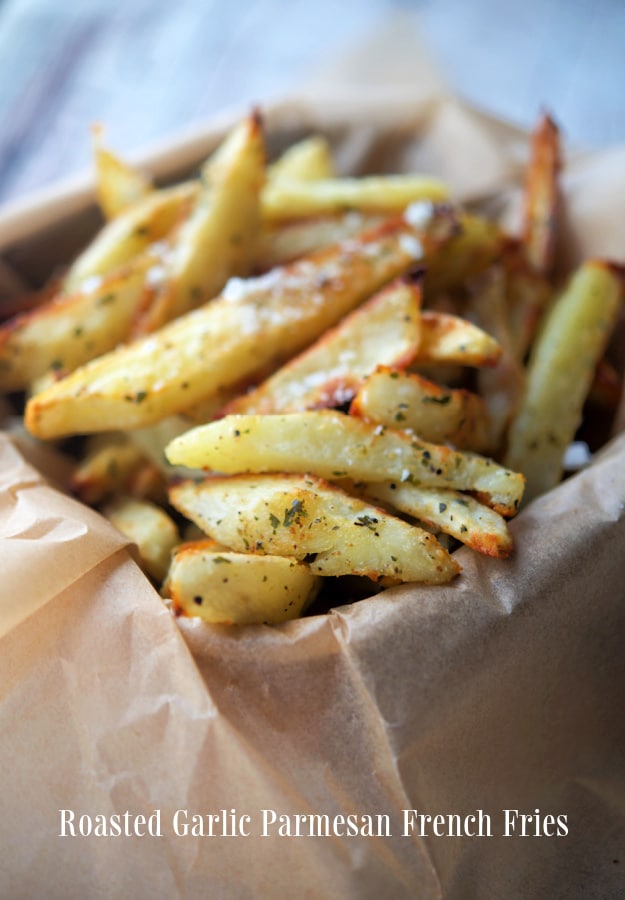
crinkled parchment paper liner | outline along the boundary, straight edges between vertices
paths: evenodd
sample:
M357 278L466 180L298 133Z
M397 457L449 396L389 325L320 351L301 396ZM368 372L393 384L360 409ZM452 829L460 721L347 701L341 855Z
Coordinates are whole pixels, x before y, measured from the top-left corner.
M94 514L53 490L25 463L9 438L0 443L0 649L2 794L0 892L1 896L91 897L507 897L613 897L623 887L625 728L623 712L625 596L625 438L620 437L586 470L525 510L513 525L518 552L505 563L460 551L464 574L449 587L395 589L370 600L277 628L220 628L173 621L132 560L122 540ZM501 190L519 175L526 148L523 133L451 99L421 68L415 81L405 40L384 52L375 44L332 77L367 83L365 89L350 91L317 85L315 95L273 107L268 116L270 133L282 141L317 126L334 137L344 167L422 167L445 175L463 200L491 198L513 222L516 197ZM575 157L566 172L567 222L561 256L570 262L589 252L624 257L625 149L599 155ZM10 211L0 225L5 261L23 277L37 279L49 261L68 252L85 238L84 186ZM388 814L393 837L261 837L261 809L287 814ZM161 812L162 837L61 838L59 808L94 814ZM493 837L402 837L403 808L432 814L488 812L492 819ZM176 837L170 820L178 807L202 814L231 808L252 818L250 837ZM531 812L568 816L567 837L503 837L503 809ZM195 163L216 138L219 126L151 157L160 173L173 173ZM392 59L394 84L381 89L383 59Z

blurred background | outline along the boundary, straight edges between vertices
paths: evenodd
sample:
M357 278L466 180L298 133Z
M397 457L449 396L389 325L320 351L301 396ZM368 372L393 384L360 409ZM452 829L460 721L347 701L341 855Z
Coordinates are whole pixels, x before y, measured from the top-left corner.
M90 164L89 125L96 120L106 124L107 142L119 152L129 154L194 125L222 110L293 94L326 68L399 21L425 49L452 90L482 107L525 127L530 126L542 105L553 111L570 143L594 148L625 141L625 2L618 0L302 0L130 0L117 4L107 0L85 0L63 4L55 0L0 0L0 204L15 200L53 182L86 170Z

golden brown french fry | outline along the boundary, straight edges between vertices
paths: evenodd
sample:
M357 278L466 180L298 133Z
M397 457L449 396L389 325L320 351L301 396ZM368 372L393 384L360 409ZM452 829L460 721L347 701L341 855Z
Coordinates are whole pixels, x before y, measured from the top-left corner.
M192 430L176 438L165 450L170 463L227 473L264 472L310 472L327 479L346 477L359 481L399 481L423 486L444 487L477 492L491 506L503 515L515 515L523 492L524 477L480 456L456 451L420 440L410 432L387 428L331 410L272 415L232 415Z
M145 255L116 274L103 279L85 283L75 294L59 296L32 311L7 322L0 329L0 388L7 391L24 389L51 369L69 373L82 364L112 349L128 337L134 317L150 293L145 278L155 261L153 256Z
M382 366L366 379L351 405L349 414L396 429L411 429L424 440L435 443L452 443L455 447L480 452L488 451L491 446L490 421L484 402L481 397L466 390L454 390L441 387L418 375L399 371Z
M531 499L555 486L562 477L564 451L573 439L580 421L583 403L592 382L596 366L601 357L621 306L623 274L620 269L606 262L593 260L581 266L549 312L536 340L529 362L525 392L510 430L506 464L523 471L527 479L527 499Z
M92 130L94 149L94 158L96 178L96 193L100 207L106 219L112 219L139 201L152 192L153 188L151 180L139 170L131 166L104 146L102 140L102 128L95 125Z
M407 365L415 357L419 345L421 289L419 280L400 279L381 291L351 313L334 328L328 331L313 345L289 362L254 390L227 404L223 413L277 413L338 406L350 401L365 378L377 365Z
M283 556L238 553L227 549L217 550L213 540L202 540L179 547L175 552L162 594L171 598L175 611L188 616L197 616L208 622L226 624L275 624L299 617L316 596L322 579L312 573L306 564Z
M365 496L417 519L423 524L453 537L480 553L493 557L506 558L511 554L513 547L512 536L503 517L493 510L467 495L450 490L423 488L410 484L392 483L367 484L360 487Z
M284 222L265 224L261 231L258 255L259 265L262 270L267 270L279 265L283 265L303 256L354 236L368 229L377 227L382 223L384 216L379 214L371 214L350 211L345 213Z
M105 278L134 260L156 243L164 240L187 213L198 190L197 183L190 182L153 192L120 214L105 226L71 266L63 282L63 292L72 293L81 289L84 283L96 278ZM168 249L165 244L156 256L162 255Z
M160 585L168 572L172 552L180 539L176 525L163 509L148 501L127 497L118 497L102 509L103 515L120 531L137 545L142 569Z
M70 488L74 494L86 503L93 505L98 504L111 495L127 492L135 479L148 460L140 448L131 444L123 435L109 437L104 444L96 447L83 458L76 468L70 481Z
M445 583L459 571L459 566L429 533L406 523L318 478L299 475L257 475L228 478L210 478L201 483L185 482L173 488L169 494L173 505L214 538L240 552L248 550L303 559L309 556L310 571L327 576L350 574L366 575L374 580L388 576L397 581L423 581L429 583Z
M137 333L148 333L216 296L230 277L247 275L255 262L260 221L260 194L264 179L265 151L261 119L256 115L251 115L233 130L203 167L200 192L188 218L178 230L162 269L162 283L154 301L145 312L137 326Z
M509 323L510 347L515 359L520 363L524 361L535 335L540 320L552 296L552 290L549 282L543 275L531 269L526 261L515 247L510 247L503 259L506 276L506 296L507 316Z
M426 275L425 290L427 299L442 291L447 291L462 285L470 278L475 276L493 263L501 254L505 241L502 231L496 224L482 217L467 213L460 213L460 231L448 244L433 255L429 262Z
M424 364L439 364L443 365L456 364L473 367L494 366L501 357L502 349L496 339L481 329L466 320L450 314L428 310L423 310L421 317L421 343L412 367Z
M278 181L282 179L297 181L311 181L334 178L335 174L330 145L325 137L318 135L313 135L290 146L268 169L268 178L272 181Z
M427 201L440 202L448 199L448 190L442 182L434 178L414 175L388 175L357 178L338 178L325 180L301 181L281 179L268 183L263 193L262 204L263 218L267 221L285 220L318 215L340 213L349 209L390 214L401 212L413 202Z
M548 274L552 271L556 235L558 202L558 176L561 164L559 131L557 125L548 115L544 113L533 133L531 143L531 156L526 179L523 236L526 259L535 271L542 274Z
M28 402L25 419L31 433L46 438L68 434L149 425L207 399L261 370L270 363L278 364L304 348L386 282L410 268L454 234L455 220L449 210L429 207L419 228L399 216L370 232L254 280L231 280L220 298L164 327L157 333L99 358Z
M477 376L478 391L484 399L490 421L491 451L499 451L508 426L515 412L524 388L525 372L515 351L515 345L508 314L508 281L504 267L494 266L471 284L471 307L479 324L489 333L496 338L502 349L502 354L496 366L480 369Z

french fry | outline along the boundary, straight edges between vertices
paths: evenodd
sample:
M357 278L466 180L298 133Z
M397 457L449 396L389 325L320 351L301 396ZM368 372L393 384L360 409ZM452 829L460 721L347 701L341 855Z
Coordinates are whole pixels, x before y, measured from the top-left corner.
M536 340L529 362L525 392L510 430L506 464L520 469L527 477L526 499L531 499L555 486L562 476L564 454L580 422L583 403L592 382L596 366L601 358L621 305L623 272L609 263L593 260L581 266L549 312Z
M30 432L44 439L69 434L149 425L207 399L261 370L270 363L278 364L308 345L387 281L409 269L452 236L456 220L448 209L429 208L419 228L399 216L379 228L254 280L231 280L220 298L174 321L153 335L92 361L43 393L30 399L24 416Z
M338 178L325 180L305 181L280 179L269 183L263 193L262 203L263 219L268 222L326 214L335 214L354 209L366 212L399 213L414 202L426 201L441 202L448 198L447 188L442 182L434 178L412 175L388 175L357 178Z
M442 487L475 492L502 515L515 515L523 492L524 477L480 456L456 451L420 440L413 433L378 426L358 418L329 410L280 415L233 415L193 429L175 439L165 450L170 463L196 468L204 468L228 474L252 472L310 472L327 479L346 477L365 482L393 481L408 482L423 486Z
M166 258L162 271L162 284L155 299L138 323L137 334L150 332L216 296L230 277L247 275L255 261L260 223L259 197L264 180L265 150L260 117L252 115L235 128L203 167L200 192L188 218L181 226Z
M508 281L504 268L494 266L471 284L471 306L479 324L489 333L497 339L502 349L501 357L495 367L481 368L477 376L478 389L487 408L490 421L491 450L500 450L508 426L515 412L524 388L524 370L517 355L508 313Z
M150 502L129 497L118 497L102 509L103 515L120 531L137 545L142 567L147 574L159 584L163 581L169 568L172 551L180 539L176 525L163 509Z
M270 180L276 182L281 180L304 181L311 181L334 178L335 174L330 147L327 140L319 135L313 135L292 145L269 167L268 176Z
M503 258L506 275L506 295L507 317L509 322L510 348L515 358L519 363L523 362L535 336L536 330L543 314L552 297L552 290L548 281L544 276L530 268L519 252L512 248Z
M492 264L500 255L504 246L504 235L497 225L480 216L462 212L460 216L460 232L447 244L431 257L426 276L425 291L428 298L439 292L457 288Z
M559 131L557 126L551 118L544 114L533 133L531 144L531 156L526 179L523 237L526 258L532 269L541 274L549 274L552 270L557 224L558 192L558 176L561 164Z
M505 559L511 554L513 547L512 536L503 517L493 510L468 495L449 490L422 488L412 484L391 482L361 485L359 490L367 497L415 518L425 525L449 535L482 554Z
M423 310L421 317L421 340L418 352L412 367L424 364L446 365L455 364L474 367L493 366L498 362L503 351L496 339L481 329L466 320L450 314L428 310Z
M299 617L315 598L322 580L312 573L306 564L286 557L234 552L230 550L216 550L214 540L203 540L183 545L175 551L162 594L171 598L175 611L188 616L197 616L207 622L222 624L276 624Z
M142 470L149 461L140 448L132 444L122 435L107 437L106 442L96 447L81 460L70 479L70 490L85 503L96 505L111 495L128 492Z
M69 294L81 289L84 283L96 278L105 278L134 260L154 244L167 238L177 223L181 221L188 212L198 189L196 183L188 182L173 187L155 191L117 216L102 229L84 251L78 257L70 268L63 282L63 293Z
M407 365L417 353L420 335L420 283L404 279L384 289L351 313L334 328L328 331L312 346L289 362L257 388L225 406L224 413L276 413L339 406L351 400L365 377L379 364Z
M366 379L351 404L350 413L371 422L397 429L410 429L427 441L435 443L452 443L458 448L484 452L491 448L490 420L484 402L481 397L466 390L454 390L441 387L416 374L406 373L382 366Z
M365 575L375 580L386 576L398 581L423 581L431 584L448 582L459 570L459 565L429 533L389 515L380 509L348 495L338 488L312 476L290 475L256 475L230 478L210 478L201 483L186 482L171 489L170 498L174 506L215 539L240 552L248 550L302 559L307 557L311 572L326 576L349 574Z
M150 288L146 284L146 276L155 262L154 256L144 255L117 274L86 284L75 293L67 296L62 295L38 308L9 321L0 328L0 388L8 391L24 389L51 369L69 373L84 363L114 348L128 336L134 318L149 294Z
M367 214L356 211L351 211L340 214L263 225L260 238L258 257L261 269L265 270L291 262L298 258L354 236L368 229L377 227L382 223L384 216L379 214Z
M129 165L104 146L102 142L102 127L96 126L92 129L94 148L94 157L96 180L96 192L100 207L106 219L112 219L151 193L153 189L151 180L137 169Z

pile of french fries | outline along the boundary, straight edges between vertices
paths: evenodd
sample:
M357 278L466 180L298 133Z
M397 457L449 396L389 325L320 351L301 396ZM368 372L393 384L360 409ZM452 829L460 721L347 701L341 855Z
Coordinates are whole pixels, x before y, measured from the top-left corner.
M523 235L513 238L488 219L453 204L443 183L426 176L337 177L326 139L310 136L267 166L261 118L254 113L235 127L202 167L199 179L162 189L110 152L96 133L97 192L106 225L68 270L51 298L45 291L36 309L16 315L0 327L0 391L26 393L25 425L34 437L49 441L81 434L83 455L75 462L70 490L97 508L137 545L145 571L178 613L217 623L278 623L308 610L328 579L365 579L370 591L405 582L445 583L461 572L454 550L462 544L491 557L508 557L514 546L507 523L523 502L557 485L589 396L613 409L618 391L600 390L606 382L621 386L604 353L621 307L623 271L608 261L590 260L562 283L552 275L558 212L559 134L551 119L543 117L534 133L525 188Z

